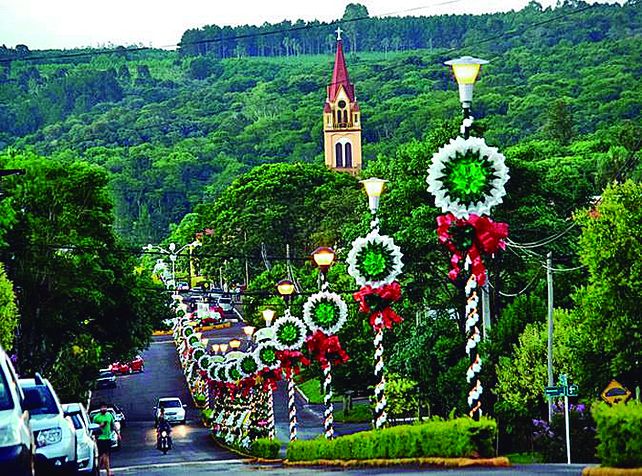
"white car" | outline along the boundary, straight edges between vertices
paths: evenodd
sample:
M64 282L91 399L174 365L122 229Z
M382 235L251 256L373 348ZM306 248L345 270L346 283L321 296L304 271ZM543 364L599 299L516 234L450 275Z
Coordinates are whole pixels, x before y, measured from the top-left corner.
M111 448L115 450L120 449L120 433L121 427L116 414L113 408L108 408L107 411L111 413L114 418L114 423L110 437L111 444ZM89 412L89 418L92 423L94 418L100 411L99 409Z
M165 418L168 423L180 423L185 424L186 420L186 410L185 412L186 405L182 404L181 400L177 397L164 397L158 399L154 409L155 421L157 424L162 408L165 412Z
M39 397L34 400L33 395L26 397L18 384L18 379L12 364L1 346L0 349L0 475L33 476L35 459L36 447L30 424L30 411L40 406L41 401Z
M75 429L76 435L77 461L79 473L95 475L99 475L99 457L97 443L93 434L100 429L99 425L91 423L84 407L81 403L69 403L62 406L66 416L71 419Z
M231 312L234 308L232 300L230 297L222 297L218 299L218 306L223 309L224 312Z
M57 396L49 381L36 374L35 378L20 379L19 384L27 397L41 399L41 405L31 411L31 426L36 444L36 467L50 469L63 469L71 473L77 470L76 453L75 430L71 420L65 416Z

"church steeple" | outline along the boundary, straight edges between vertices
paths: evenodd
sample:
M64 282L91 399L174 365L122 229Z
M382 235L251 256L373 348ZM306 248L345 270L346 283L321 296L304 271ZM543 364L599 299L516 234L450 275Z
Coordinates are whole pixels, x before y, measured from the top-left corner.
M360 111L355 95L354 86L350 81L343 51L343 44L341 38L342 29L337 28L337 47L332 78L332 82L328 85L326 101L324 108L324 128L325 162L327 167L331 169L356 173L361 170L362 161L361 152L361 134Z

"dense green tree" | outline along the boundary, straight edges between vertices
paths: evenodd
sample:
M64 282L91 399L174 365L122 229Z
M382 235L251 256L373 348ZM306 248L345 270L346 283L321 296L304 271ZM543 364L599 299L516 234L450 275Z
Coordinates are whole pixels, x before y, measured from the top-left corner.
M12 283L8 279L4 270L4 266L0 263L0 345L6 350L10 350L13 346L15 335L15 330L18 323L18 309L16 304L14 291Z
M79 161L69 164L28 154L11 154L0 157L0 164L9 168L24 168L27 175L5 179L7 194L17 217L6 235L8 247L1 251L10 277L19 288L20 333L15 346L22 373L40 371L51 377L53 382L66 381L67 394L80 397L99 368L99 359L126 358L149 344L152 331L166 312L166 298L159 292L154 292L151 281L134 273L135 259L117 240L112 227L112 208L107 189L107 174L100 168ZM78 359L73 374L57 373L55 369L74 358Z

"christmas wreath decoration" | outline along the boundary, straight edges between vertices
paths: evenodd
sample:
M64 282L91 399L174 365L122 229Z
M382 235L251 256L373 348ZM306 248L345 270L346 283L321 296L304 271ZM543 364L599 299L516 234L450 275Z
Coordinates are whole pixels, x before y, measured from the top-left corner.
M204 350L203 347L199 346L195 346L195 347L192 354L193 358L195 361L199 361L201 357L206 356L205 348Z
M199 357L197 361L197 362L199 369L203 371L207 371L210 365L210 356L206 354L205 354Z
M210 364L207 370L207 377L211 380L215 380L215 381L219 380L218 375L217 373L220 366L220 362L217 362L210 360Z
M228 362L225 366L226 371L227 381L231 382L235 382L239 381L242 377L241 373L238 368L238 361L236 360L229 363Z
M324 291L312 294L304 304L303 309L303 319L312 332L321 331L328 335L335 334L342 328L347 318L347 305L339 295L335 293L327 291Z
M285 349L295 350L301 348L305 340L307 331L305 324L302 320L286 312L286 314L275 321L272 327L274 331L274 340L275 345L278 350L287 350Z
M187 325L187 326L184 327L182 331L182 335L186 338L194 334L195 332L192 326Z
M252 352L246 353L243 357L238 360L238 369L242 377L251 377L257 373L261 364L257 359L256 355Z
M505 194L505 184L509 177L504 157L496 148L487 146L483 138L471 137L465 139L461 137L457 137L439 149L432 157L432 163L428 170L427 182L429 191L435 196L435 204L445 213L451 212L456 218L466 218L471 214L483 215L489 214L492 207L502 202L502 198Z
M280 364L277 355L278 350L274 341L269 341L259 344L259 345L254 352L257 360L260 364L260 370L267 368L271 370L278 368Z
M382 235L375 229L364 237L360 237L354 240L347 258L348 272L355 280L359 286L369 285L374 288L392 283L401 272L403 265L401 259L403 255L400 249L389 236Z
M191 334L187 339L188 344L191 346L195 346L200 340L197 335Z

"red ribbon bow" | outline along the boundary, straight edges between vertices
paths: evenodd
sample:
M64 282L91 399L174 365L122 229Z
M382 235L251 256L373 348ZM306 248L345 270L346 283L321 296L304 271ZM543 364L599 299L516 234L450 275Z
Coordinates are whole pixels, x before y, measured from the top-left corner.
M318 330L306 339L307 346L312 358L316 360L321 364L322 368L326 368L330 364L334 365L347 362L349 358L348 354L342 349L338 336L334 335L328 336L320 330Z
M277 381L279 381L281 377L280 369L273 370L266 367L263 370L259 371L259 375L262 379L262 387L265 392L271 389L276 392L277 388Z
M281 367L287 379L291 378L293 371L297 376L300 372L301 365L309 366L310 362L300 351L290 350L280 350L276 354L281 363Z
M507 223L494 222L488 217L471 214L468 219L458 219L449 213L437 217L437 232L439 240L453 253L451 260L451 269L449 273L450 280L456 280L461 270L460 262L464 260L466 255L470 258L472 270L480 286L486 282L486 270L482 258L482 253L491 254L506 247L504 240L508 235L508 227ZM474 234L471 245L465 250L458 249L452 232L454 227L463 228L468 226L472 227Z
M353 294L354 299L359 303L359 311L369 315L369 322L375 331L381 327L391 329L393 324L399 324L403 319L389 306L401 298L401 288L399 282L395 281L394 282L377 288L373 288L369 285L363 287L357 292ZM381 316L382 320L380 324L377 323L377 316Z

